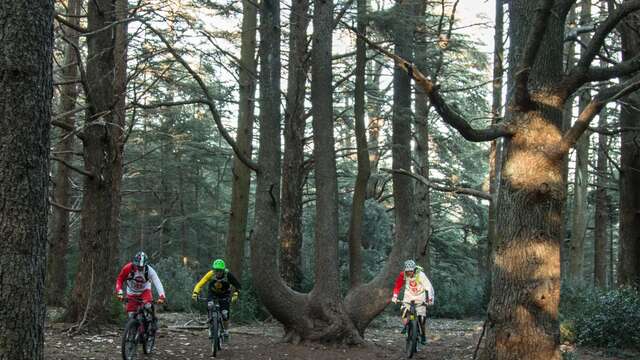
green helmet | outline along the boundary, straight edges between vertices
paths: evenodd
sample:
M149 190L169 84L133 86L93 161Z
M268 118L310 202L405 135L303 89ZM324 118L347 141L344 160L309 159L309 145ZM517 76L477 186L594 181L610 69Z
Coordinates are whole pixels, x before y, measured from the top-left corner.
M220 259L217 259L213 261L212 265L212 269L215 270L225 270L226 268L226 266L224 260Z

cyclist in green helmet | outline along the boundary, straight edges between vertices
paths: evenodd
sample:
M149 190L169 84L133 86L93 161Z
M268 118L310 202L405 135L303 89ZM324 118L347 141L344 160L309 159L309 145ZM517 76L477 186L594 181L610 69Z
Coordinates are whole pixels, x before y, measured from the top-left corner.
M236 302L239 295L240 284L236 277L227 269L223 259L217 259L212 262L212 269L206 273L194 287L192 297L195 301L204 285L208 283L209 290L207 300L217 299L220 304L223 319L224 333L225 338L228 338L229 307L231 302Z

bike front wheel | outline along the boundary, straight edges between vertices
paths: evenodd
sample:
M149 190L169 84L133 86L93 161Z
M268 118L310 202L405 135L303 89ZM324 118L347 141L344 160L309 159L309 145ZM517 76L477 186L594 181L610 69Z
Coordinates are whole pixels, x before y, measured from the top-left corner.
M122 345L121 347L123 360L135 360L137 357L137 345L138 339L137 334L139 325L137 319L131 319L126 323L122 339Z
M407 334L406 347L405 347L407 358L412 358L417 351L418 333L418 328L416 320L411 320L408 324L408 330Z
M213 357L217 357L217 353L220 348L219 325L217 319L213 319L213 320L210 326L211 335L211 353Z

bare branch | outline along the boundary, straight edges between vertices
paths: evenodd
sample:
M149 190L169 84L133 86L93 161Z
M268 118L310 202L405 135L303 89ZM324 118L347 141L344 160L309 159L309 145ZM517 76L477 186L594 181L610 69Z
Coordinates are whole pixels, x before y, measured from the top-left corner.
M550 0L543 0L541 6L536 11L535 18L529 32L521 59L515 77L515 87L514 96L516 105L523 108L529 108L531 103L530 95L528 89L529 74L536 58L542 42L545 27L549 18L554 1Z
M584 84L591 81L604 80L610 79L616 77L630 74L640 69L640 60L636 57L607 69L595 68L590 68L591 64L603 45L606 38L615 27L628 15L632 12L640 9L640 0L626 0L618 8L610 12L609 16L597 27L593 36L584 50L577 64L565 78L563 88L567 97Z
M567 152L570 148L574 146L578 139L588 127L590 122L608 102L614 101L623 97L639 89L640 89L640 73L633 78L621 84L604 89L599 92L579 115L575 123L564 135L562 141L562 148L563 152Z
M255 171L258 171L258 167L256 163L242 153L234 140L227 131L222 123L221 117L215 105L214 100L206 85L200 76L175 49L160 31L151 26L146 20L139 18L138 20L153 32L164 43L168 50L181 65L185 68L198 84L206 98L209 109L212 114L217 127L221 135L231 147L238 158L249 168Z
M625 77L634 73L640 70L640 55L636 55L636 56L629 60L622 62L610 67L590 67L586 73L586 82L595 81L604 81L619 77Z
M80 212L83 210L81 209L71 208L55 202L53 199L49 199L49 204L55 207L66 211L73 212Z
M618 8L611 12L607 18L599 25L577 64L576 68L579 70L585 71L591 63L596 55L599 51L608 35L617 25L620 21L630 13L636 10L640 9L640 0L625 0Z
M87 171L79 168L58 157L52 156L51 159L57 161L61 163L65 166L77 172L90 178L94 178L95 176L94 174Z
M483 191L470 188L456 187L446 187L434 184L433 182L421 175L402 169L395 169L381 168L381 170L390 173L396 173L401 175L405 175L413 178L419 181L426 186L432 189L437 191L448 192L467 195L491 201L493 197L488 193Z
M474 129L467 120L450 107L441 96L439 91L439 87L435 84L423 74L412 64L397 55L390 52L356 31L353 27L343 22L344 26L366 41L368 45L390 58L394 59L397 65L407 72L409 76L415 80L417 84L421 87L429 99L431 104L442 118L444 122L452 126L467 140L475 142L480 142L493 140L499 137L512 135L513 131L504 123L495 124L483 129Z

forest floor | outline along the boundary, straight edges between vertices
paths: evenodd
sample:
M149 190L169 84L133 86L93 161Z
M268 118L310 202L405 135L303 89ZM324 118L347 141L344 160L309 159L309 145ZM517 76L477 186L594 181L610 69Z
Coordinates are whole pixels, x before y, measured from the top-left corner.
M217 359L263 359L366 360L403 358L404 339L400 332L397 317L383 316L375 320L367 331L365 344L357 347L326 346L319 344L304 344L296 345L280 342L282 335L282 328L276 322L264 322L234 326L230 330L230 341L224 345ZM45 359L56 360L96 359L120 359L121 328L115 326L103 328L98 332L88 332L84 331L70 335L68 331L72 324L51 323L46 326L45 343ZM427 345L421 348L414 358L434 360L461 360L472 359L475 348L482 329L482 321L469 320L429 319ZM152 355L138 357L142 359L202 359L209 358L209 341L204 330L178 328L194 318L191 314L159 313L161 323L155 351ZM601 359L628 359L631 357L608 356L600 349L579 349L563 344L563 351L575 353L570 359L592 360Z

